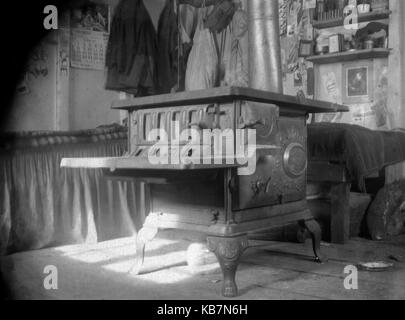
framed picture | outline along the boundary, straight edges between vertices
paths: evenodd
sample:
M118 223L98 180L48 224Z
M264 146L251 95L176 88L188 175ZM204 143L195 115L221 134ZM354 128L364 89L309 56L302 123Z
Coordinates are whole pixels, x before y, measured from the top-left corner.
M367 103L373 101L373 80L374 76L373 71L373 64L372 60L361 63L358 62L343 64L343 104L348 104Z
M299 47L299 51L298 56L301 57L308 57L313 55L313 41L307 40L300 40Z
M329 38L329 53L337 53L343 51L344 36L340 34L334 34L336 35L331 35Z
M81 6L77 7L71 9L71 15L70 24L72 28L76 28L108 33L110 32L110 25L111 21L110 14L110 6L106 4L98 3L90 1Z

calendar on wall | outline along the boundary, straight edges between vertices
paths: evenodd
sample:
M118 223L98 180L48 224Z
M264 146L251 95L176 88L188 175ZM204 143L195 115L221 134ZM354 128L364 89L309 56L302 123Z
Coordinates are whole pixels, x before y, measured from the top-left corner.
M105 66L105 58L108 41L109 34L105 32L94 31L90 30L78 29L71 29L71 67L78 68L100 70L104 70Z

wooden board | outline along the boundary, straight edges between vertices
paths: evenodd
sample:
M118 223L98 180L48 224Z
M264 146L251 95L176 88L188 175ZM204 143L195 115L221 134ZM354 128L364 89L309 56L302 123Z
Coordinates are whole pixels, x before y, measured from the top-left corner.
M113 171L120 169L147 170L203 170L241 167L235 160L233 164L227 164L223 161L224 164L153 164L145 158L143 159L132 157L110 157L100 158L64 158L61 162L61 167L70 168L99 169L109 169Z
M330 64L342 62L352 61L356 61L362 59L387 58L391 51L390 49L377 48L373 49L370 49L351 51L327 54L307 57L306 60L311 62L315 64Z
M380 12L372 12L360 14L358 14L358 23L374 21L379 20L388 19L390 15L391 11L384 11ZM324 20L317 21L316 19L312 24L315 29L322 29L343 26L344 24L344 18L340 17L339 18Z

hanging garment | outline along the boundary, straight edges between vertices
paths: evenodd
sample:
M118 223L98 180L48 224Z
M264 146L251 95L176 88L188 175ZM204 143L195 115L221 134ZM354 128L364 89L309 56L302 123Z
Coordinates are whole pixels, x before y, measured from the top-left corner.
M218 78L218 55L217 48L213 34L203 26L203 17L206 13L206 9L200 9L197 29L194 36L192 49L190 53L187 65L185 85L186 91L199 90L211 88L217 86Z
M197 27L198 21L198 14L199 10L195 7L186 4L182 4L181 6L180 4L180 20L182 32L182 36L183 42L191 42L191 39L193 39Z
M174 8L175 4L173 0L166 0L165 6L160 16L158 26L158 58L157 65L158 75L159 91L162 93L169 93L172 87L174 87L177 82L178 70L178 41L179 43L178 34L177 15Z
M191 38L194 33L197 22L197 10L191 6L187 5L181 5L179 9L180 13L180 19L178 22L178 16L176 12L176 1L172 0L166 0L165 6L160 16L158 26L158 60L157 65L159 89L160 93L169 93L173 91L184 91L184 85L187 60L192 47L192 43ZM180 43L180 52L178 49Z
M225 70L222 85L229 86L239 86L246 87L249 85L248 68L246 61L247 52L243 45L243 42L248 30L248 25L247 14L243 9L238 9L235 14L229 27L222 33L225 38L225 47L223 55L221 59L221 64Z
M233 17L231 22L227 28L217 35L218 40L219 58L219 81L221 86L239 86L246 87L249 85L248 68L248 22L247 13L239 6Z
M138 96L150 95L156 93L157 81L156 69L157 51L157 36L150 16L142 0L121 0L117 7L112 21L111 30L106 55L106 66L108 69L107 74L106 89L126 92Z
M220 0L214 7L212 11L208 16L204 23L204 27L209 29L212 33L219 33L223 31L230 23L237 9L237 5L235 4L233 0Z

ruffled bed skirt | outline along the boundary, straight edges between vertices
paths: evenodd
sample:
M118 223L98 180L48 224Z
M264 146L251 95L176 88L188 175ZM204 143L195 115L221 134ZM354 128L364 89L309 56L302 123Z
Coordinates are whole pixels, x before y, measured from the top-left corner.
M126 134L118 134L101 135L87 132L84 138L70 140L67 135L62 143L49 143L49 141L58 141L54 135L47 134L38 146L26 147L28 143L34 145L32 138L39 142L41 138L34 135L23 142L24 148L2 149L0 154L0 254L8 254L20 251L39 249L52 246L79 243L94 242L135 235L138 226L142 226L143 218L137 215L135 195L137 190L137 183L130 181L109 181L104 178L101 170L68 169L60 168L61 159L65 157L90 157L121 156L126 151L127 143ZM14 139L21 143L22 137Z

